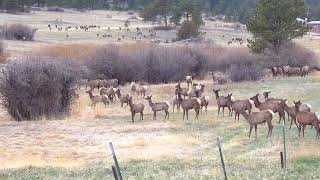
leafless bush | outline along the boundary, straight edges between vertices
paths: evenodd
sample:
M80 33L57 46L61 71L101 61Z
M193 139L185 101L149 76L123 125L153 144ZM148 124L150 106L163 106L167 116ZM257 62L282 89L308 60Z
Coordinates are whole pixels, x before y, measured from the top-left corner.
M47 11L52 12L64 12L65 10L63 8L57 7L47 7Z
M262 79L264 74L263 74L264 72L262 66L258 65L233 65L228 69L227 73L230 79L235 82L248 81L256 81Z
M120 82L137 81L146 81L152 83L166 83L183 79L187 74L192 73L199 76L202 72L201 66L205 64L199 55L194 54L188 47L165 47L151 44L147 45L141 45L137 44L135 48L118 45L107 45L102 47L97 50L95 62L88 62L89 69L91 69L92 74L98 76L93 78L118 78ZM142 48L136 48L140 46Z
M6 39L11 40L19 40L32 41L34 38L35 31L30 27L26 25L18 24L13 24L11 25L5 25L0 28L1 32L0 31L0 36Z
M2 41L0 41L0 62L1 64L5 62L6 60L6 55L4 53L4 45Z
M208 63L208 70L211 71L219 71L224 72L228 69L229 69L231 65L248 65L259 64L264 63L261 61L261 57L254 55L250 54L248 50L244 48L227 48L216 46L200 46L202 47L197 47L199 48L198 52L203 54L203 56L207 59Z
M156 26L152 28L155 29L153 30L160 31L158 30L167 31L173 30L177 27L173 26Z
M61 118L69 114L71 104L74 99L75 84L82 73L80 71L80 66L67 60L50 59L49 57L29 57L25 58L14 60L1 67L0 82L0 88L1 102L3 106L13 118L18 121L25 120L33 120L44 117L49 118Z
M267 62L268 66L282 66L289 65L295 67L301 67L305 65L313 66L318 65L318 58L313 51L309 50L306 48L294 43L289 43L281 47L280 54L276 55L272 53L268 54L264 57L266 62Z

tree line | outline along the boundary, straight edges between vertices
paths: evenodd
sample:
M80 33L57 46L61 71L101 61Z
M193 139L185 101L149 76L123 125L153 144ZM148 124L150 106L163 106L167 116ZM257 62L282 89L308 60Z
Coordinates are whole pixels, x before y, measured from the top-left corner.
M103 9L126 10L141 10L145 9L149 7L153 4L159 2L156 0L0 0L0 9L6 9L10 11L23 11L25 6L37 6L41 7L46 6L57 6L66 8L87 9ZM201 11L207 13L214 15L226 15L227 20L233 21L237 21L243 23L245 23L256 14L256 6L259 0L198 0L193 0L193 3L198 4ZM311 19L315 20L320 18L320 0L305 0L307 10L308 10L307 16ZM177 3L183 0L171 0L171 3ZM168 1L164 0L164 4Z

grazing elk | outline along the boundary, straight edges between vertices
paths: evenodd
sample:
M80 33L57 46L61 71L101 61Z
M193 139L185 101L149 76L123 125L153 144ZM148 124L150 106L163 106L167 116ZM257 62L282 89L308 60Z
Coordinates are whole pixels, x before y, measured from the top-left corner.
M132 99L132 97L129 97L129 101L128 102L129 104L132 117L132 122L134 122L134 118L135 114L140 113L140 120L143 120L143 117L144 105L140 103L138 104L133 104Z
M152 95L150 95L145 98L148 101L149 105L151 108L153 112L153 119L156 120L156 115L157 111L165 111L166 115L165 114L165 118L169 119L169 110L168 112L169 106L169 102L159 102L153 103L151 97L152 99Z
M242 109L240 112L248 123L250 124L250 128L249 137L250 138L253 127L255 128L255 135L257 139L257 126L258 124L262 124L266 122L267 122L268 128L269 128L267 136L268 137L266 138L271 137L273 128L272 121L274 115L273 111L269 110L263 110L259 112L253 112L250 114L249 114L245 111L245 107L244 105Z

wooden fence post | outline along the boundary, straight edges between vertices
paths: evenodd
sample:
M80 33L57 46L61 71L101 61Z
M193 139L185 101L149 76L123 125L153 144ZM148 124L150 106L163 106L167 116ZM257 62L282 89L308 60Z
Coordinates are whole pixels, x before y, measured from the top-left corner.
M217 138L217 141L219 152L222 165L223 172L224 174L225 180L227 180L227 176L224 160L222 150L220 142L220 140L221 139Z
M110 142L109 145L111 150L115 165L119 179L120 180L122 180L122 176L119 164L118 163L114 148L112 142Z
M113 175L115 180L119 180L119 178L117 172L116 167L112 165L112 169Z
M281 168L284 169L284 165L283 152L280 152L280 158L281 164Z
M282 123L283 127L283 141L284 149L283 153L284 165L285 170L287 167L287 154L286 143L286 139L285 124L285 120L283 120L283 125Z

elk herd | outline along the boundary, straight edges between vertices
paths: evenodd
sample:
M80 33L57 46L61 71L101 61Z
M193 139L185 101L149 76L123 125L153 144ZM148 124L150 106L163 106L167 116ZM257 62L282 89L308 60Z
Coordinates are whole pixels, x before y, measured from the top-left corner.
M139 97L143 97L148 104L153 114L153 119L156 120L157 112L163 111L165 114L165 119L169 119L169 111L170 103L172 103L172 111L174 112L176 107L179 112L182 108L183 114L182 119L189 119L189 110L195 110L195 119L199 118L200 111L204 108L206 113L210 100L209 96L205 94L205 84L197 83L193 82L192 76L186 76L186 87L182 87L181 83L174 86L173 98L169 101L153 102L153 95L147 95L148 87L146 84L139 82L132 82L129 86L129 93L123 94L117 79L101 80L93 80L89 81L85 80L79 82L80 88L84 86L90 88L87 92L92 102L91 106L94 110L97 103L101 103L106 106L111 103L115 102L118 99L122 108L130 107L131 117L132 123L136 114L140 114L140 120L143 120L145 107L144 103L134 103L134 96ZM299 132L299 138L300 135L304 136L306 126L310 126L315 129L317 134L316 137L319 138L320 128L320 116L313 112L310 105L299 101L293 101L293 105L289 107L286 97L278 98L274 98L270 97L271 91L269 91L262 93L264 99L257 94L246 99L235 99L232 93L221 95L220 90L213 88L212 93L215 97L216 101L218 116L222 113L224 117L225 108L228 112L228 116L231 117L234 115L234 119L239 121L241 114L250 126L249 138L251 135L252 129L255 128L255 135L257 138L257 125L267 123L268 129L267 137L272 136L273 124L273 119L275 119L275 114L279 115L279 123L283 120L285 124L286 118L291 121L290 126L290 130L294 122ZM94 89L98 89L99 95L93 95ZM254 108L258 109L255 111L252 109ZM124 103L127 106L123 107Z
M281 76L285 77L285 76L289 77L290 76L299 76L303 77L308 76L311 71L316 70L320 71L319 67L315 66L311 68L312 67L306 66L299 67L281 66L274 66L269 69L271 72L273 77Z

